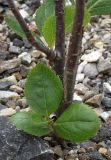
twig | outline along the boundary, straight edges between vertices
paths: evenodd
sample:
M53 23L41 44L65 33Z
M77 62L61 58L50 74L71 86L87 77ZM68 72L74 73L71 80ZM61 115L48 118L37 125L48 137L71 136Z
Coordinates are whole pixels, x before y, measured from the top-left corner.
M36 47L36 49L41 51L45 53L48 57L50 59L51 58L55 58L54 52L47 47L42 45L35 40L25 21L18 10L18 9L15 4L13 0L7 0L10 8L17 20L21 26L24 32L25 33L28 40L32 45Z
M58 59L56 59L54 63L55 65L55 70L56 72L60 77L63 82L64 67L65 59L65 34L64 19L64 0L55 0L55 7L56 23L56 38L55 47L55 51L58 57Z
M84 12L85 0L76 0L75 7L76 8L75 13L73 27L69 45L67 59L65 70L64 79L64 99L65 103L63 107L62 109L61 107L61 113L67 108L70 103L72 103L73 99L74 89L76 78L77 69L79 60L81 46L82 34L82 27L84 15Z

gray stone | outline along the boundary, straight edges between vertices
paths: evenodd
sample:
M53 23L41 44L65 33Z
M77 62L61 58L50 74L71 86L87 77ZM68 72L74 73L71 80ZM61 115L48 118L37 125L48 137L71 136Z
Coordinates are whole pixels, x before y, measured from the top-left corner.
M31 63L31 55L29 53L25 52L24 52L18 56L20 57L18 58L21 58L22 63L27 65Z
M4 104L3 106L0 102L0 111L3 109L7 108Z
M97 65L94 63L89 63L85 65L84 69L84 73L87 77L92 78L96 77L98 74Z
M9 88L12 84L12 83L7 81L5 82L0 82L0 90L8 90Z
M107 159L103 157L100 153L96 151L91 151L93 152L88 153L88 157L89 156L91 160L107 160Z
M9 52L7 51L0 51L0 60L5 60L6 58L9 54Z
M98 65L97 63L97 68L100 74L101 73L105 73L106 75L106 73L110 75L111 75L111 59L109 58L105 59L101 58L99 61Z
M45 144L43 142L41 139L37 138L27 135L24 133L18 130L12 125L8 122L7 118L3 117L0 117L0 160L53 160L53 153L51 149Z
M0 63L0 73L1 73L8 70L15 68L21 64L21 60L19 59L12 59L14 60L2 61Z
M79 83L75 85L75 91L79 92L77 93L79 94L83 94L84 95L89 89L85 86L83 85L85 84Z
M107 97L103 97L101 103L105 108L110 109L111 107L111 98Z
M17 55L21 53L21 49L19 47L15 46L10 46L9 51L11 53L17 54Z

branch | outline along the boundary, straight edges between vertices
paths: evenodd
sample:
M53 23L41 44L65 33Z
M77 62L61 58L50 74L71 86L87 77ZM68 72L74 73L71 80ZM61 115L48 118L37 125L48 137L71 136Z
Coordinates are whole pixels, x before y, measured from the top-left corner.
M25 21L18 10L18 9L15 5L14 1L12 0L7 0L10 8L12 11L17 20L21 26L24 32L25 33L28 40L32 45L36 47L36 49L41 51L45 53L48 57L50 60L50 57L55 58L54 52L47 47L40 44L35 40L32 34L27 25Z
M85 0L76 0L75 7L76 8L75 13L73 27L69 45L67 58L65 70L64 79L64 98L65 104L61 110L61 113L67 108L69 104L71 104L73 100L74 88L76 79L77 69L78 64L79 60L81 46L82 34L82 27L84 15Z
M55 7L56 23L56 38L55 47L55 51L58 57L58 59L56 59L54 65L55 63L55 70L56 72L60 77L63 82L64 67L65 59L65 34L64 19L64 0L55 0Z

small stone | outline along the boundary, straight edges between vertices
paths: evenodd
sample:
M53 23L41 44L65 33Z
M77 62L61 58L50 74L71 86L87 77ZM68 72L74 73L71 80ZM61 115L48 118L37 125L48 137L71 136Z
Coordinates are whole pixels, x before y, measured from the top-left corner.
M14 85L13 84L10 88L10 90L15 92L19 93L23 92L23 89L21 87Z
M108 120L110 116L108 112L105 112L101 113L100 117L105 121L107 121Z
M95 107L100 107L102 98L102 96L103 95L100 94L96 95L89 99L84 103L86 103Z
M105 73L106 75L106 73L110 75L111 75L111 59L109 58L105 59L101 58L98 63L97 66L97 70L98 68L99 73Z
M6 104L6 106L9 108L11 108L15 109L16 108L16 104L14 100L8 100Z
M105 34L102 39L103 39L103 42L107 44L111 42L111 36L108 32L108 34Z
M13 84L13 83L16 84L17 82L16 78L13 74L12 76L7 77L1 80L1 82L7 82L5 81L9 82Z
M23 108L26 108L27 106L27 102L25 97L21 99L18 99L17 104L19 106Z
M0 60L5 60L9 54L9 52L7 51L0 51Z
M84 74L83 73L79 73L78 75L77 73L76 81L79 82L83 82L84 78Z
M15 112L20 112L20 106L16 106L15 110L17 111Z
M91 160L106 160L108 159L104 158L103 157L99 152L95 151L88 153L89 156Z
M25 52L24 52L18 56L20 57L18 58L21 58L22 63L28 65L31 63L31 55L29 53Z
M25 43L21 40L16 38L13 40L13 45L18 47L22 47L24 44Z
M99 153L103 155L107 155L108 151L106 148L100 148L99 151Z
M42 52L35 50L31 52L31 56L34 58L39 58L41 55L41 57L45 57L45 56Z
M87 63L88 62L84 61L83 62L79 64L77 72L78 74L83 72L84 68Z
M12 108L7 108L0 111L0 116L11 116L17 112Z
M28 18L29 16L27 12L23 9L20 9L19 11L23 18Z
M63 152L60 145L58 145L54 147L53 150L55 154L61 157L63 156Z
M29 112L33 110L29 107L28 107L24 109L19 110L21 111L19 112Z
M5 82L0 82L0 90L8 90L9 88L12 84L12 83L7 81Z
M110 109L111 107L111 98L107 97L103 97L101 103L106 109Z
M21 60L19 59L12 59L14 60L2 61L0 63L0 73L1 73L8 70L18 67L21 63Z
M84 54L81 58L81 60L83 60L89 62L97 62L101 56L101 52L99 51L92 51L92 52L88 54Z
M73 101L82 101L82 98L80 96L75 93L74 93L73 97Z
M104 92L109 93L111 93L111 85L109 83L105 82L104 84L103 82L103 88Z
M83 101L85 101L93 97L94 95L94 91L87 91L84 96Z
M0 91L0 100L5 99L15 98L19 98L19 96L16 92L4 91Z
M100 41L96 42L95 43L95 47L96 47L102 51L104 46L104 43Z
M11 53L17 54L17 55L21 53L21 49L19 47L15 46L10 46L9 51Z
M85 65L84 69L84 73L87 77L91 78L95 78L98 74L97 65L94 63L89 63Z
M84 95L89 89L85 86L83 85L85 84L80 83L78 84L76 84L75 87L75 91L79 92L77 93L79 94L83 94Z

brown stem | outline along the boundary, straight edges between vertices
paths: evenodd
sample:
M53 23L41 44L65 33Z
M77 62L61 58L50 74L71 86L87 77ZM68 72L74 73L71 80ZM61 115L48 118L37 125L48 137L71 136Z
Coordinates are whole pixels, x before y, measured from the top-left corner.
M32 45L36 47L36 49L41 51L44 52L50 59L50 57L55 58L54 52L47 47L40 44L35 40L32 34L27 25L25 21L18 10L18 9L15 4L13 0L7 0L10 8L12 11L17 20L21 26L24 32L25 33L28 40Z
M77 69L80 53L81 44L82 34L82 27L84 15L84 12L85 0L76 0L75 5L75 9L76 7L75 13L73 27L69 45L67 59L65 68L64 81L64 105L65 106L61 107L61 110L60 115L68 106L68 105L72 103L73 99L74 88L76 79Z
M63 82L64 67L65 59L65 34L64 19L64 0L55 0L55 7L56 23L56 38L55 47L55 51L57 55L58 58L56 59L54 63L55 65L55 70L56 72L60 77Z

